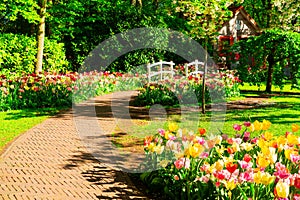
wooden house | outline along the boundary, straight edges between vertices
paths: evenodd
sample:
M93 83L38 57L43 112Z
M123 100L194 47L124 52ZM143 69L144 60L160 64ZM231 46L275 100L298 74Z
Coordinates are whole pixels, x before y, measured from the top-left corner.
M232 45L237 41L241 40L246 39L250 36L260 35L260 29L254 19L250 17L250 16L245 10L243 6L238 6L240 7L232 7L229 9L233 12L233 16L229 21L225 22L221 29L219 31L218 42L217 46L218 50L218 55L220 58L219 64L222 66L223 65L227 65L228 68L228 61L234 57L235 59L239 59L239 54L237 53L234 55L228 55L227 51L231 45Z

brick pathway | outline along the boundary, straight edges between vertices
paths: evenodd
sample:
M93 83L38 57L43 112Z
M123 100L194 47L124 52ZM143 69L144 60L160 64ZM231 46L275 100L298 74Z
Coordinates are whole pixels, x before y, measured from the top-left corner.
M76 131L71 110L48 119L39 125L33 128L21 136L10 145L8 149L0 156L0 199L98 199L148 199L135 188L126 174L112 169L100 163L90 155L82 144Z

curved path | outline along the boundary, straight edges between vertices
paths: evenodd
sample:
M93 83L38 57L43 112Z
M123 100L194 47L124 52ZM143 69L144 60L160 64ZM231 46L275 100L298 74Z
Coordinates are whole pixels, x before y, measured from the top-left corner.
M82 199L86 200L91 199L147 199L132 183L127 174L110 168L92 157L83 145L78 135L74 122L72 111L70 110L48 119L26 132L13 142L4 152L0 157L0 199L76 199ZM104 102L108 103L110 98L108 94L100 98Z
M74 200L105 199L149 199L141 193L130 180L127 174L113 169L103 164L94 158L84 146L78 132L75 123L76 118L73 114L73 109L48 119L26 132L13 142L0 157L0 199L70 199ZM105 95L95 99L97 115L97 120L103 129L104 133L110 133L116 126L115 118L119 118L119 121L126 125L128 121L128 116L122 116L124 106L127 106L126 98L132 94L124 93L126 97L124 101L116 101L112 106L112 95ZM147 111L137 107L133 107L130 111L137 119L144 119L149 117ZM230 109L240 109L234 105L226 105ZM238 102L238 105L244 107L243 102ZM117 100L122 100L122 96L117 96ZM84 116L82 112L78 116ZM260 104L261 99L258 100Z

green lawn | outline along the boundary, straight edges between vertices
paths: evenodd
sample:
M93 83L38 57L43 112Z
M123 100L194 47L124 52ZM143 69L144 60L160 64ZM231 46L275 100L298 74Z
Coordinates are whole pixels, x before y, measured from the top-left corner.
M269 130L275 135L280 135L285 134L286 131L291 131L291 124L300 124L300 96L279 96L277 97L268 98L267 103L273 103L267 106L253 109L237 110L227 110L226 113L222 113L214 112L215 113L208 112L204 115L197 116L189 115L185 118L181 118L180 116L171 116L167 119L170 121L177 121L179 124L181 121L180 127L190 129L196 130L197 125L195 119L199 119L199 127L207 128L208 132L216 134L222 132L233 136L236 132L232 129L233 124L241 124L245 121L253 122L256 120L260 121L264 120L269 120L272 124ZM155 133L158 128L166 127L166 121L160 120L148 122L148 124L143 126L136 126L132 128L132 135L136 136L141 137ZM238 99L245 99L244 95ZM297 134L300 135L299 131Z
M191 114L184 117L178 116L170 116L167 120L175 121L182 124L180 124L182 128L192 129L196 130L198 126L205 128L212 133L218 133L221 131L230 135L234 135L233 124L241 124L245 121L249 121L253 122L256 120L262 121L264 119L271 121L272 123L270 130L275 135L285 134L286 131L291 131L291 125L295 123L300 125L300 96L293 95L295 96L281 96L269 98L268 101L273 103L273 105L254 109L240 110L227 110L226 113L220 113L216 112L214 113L208 112L204 115L194 116ZM27 130L40 123L50 116L56 113L58 109L27 109L25 110L19 110L4 112L0 112L0 120L1 124L0 129L0 151L8 143L16 137ZM134 126L128 134L134 136L136 136L140 138L155 133L157 129L166 127L166 121L162 120L150 121L142 120L137 124L143 124ZM241 99L250 94L245 94L238 99ZM225 119L224 123L219 120ZM197 122L199 119L199 125Z
M265 84L261 85L260 87L252 85L251 85L248 83L244 83L244 84L239 86L239 89L241 90L260 91L264 92L266 87ZM300 89L294 89L296 88L291 89L291 85L290 84L286 84L286 86L285 84L281 90L279 87L272 86L272 91L275 92L287 92L300 93Z
M36 125L40 123L50 116L56 113L57 113L57 109L27 109L25 110L17 110L2 112L0 112L0 120L1 124L0 129L0 152L4 147L4 146L22 133L23 133L31 128Z

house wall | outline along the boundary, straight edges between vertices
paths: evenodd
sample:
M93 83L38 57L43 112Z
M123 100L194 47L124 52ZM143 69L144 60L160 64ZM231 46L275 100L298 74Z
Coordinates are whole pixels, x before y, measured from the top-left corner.
M233 36L234 38L239 37L247 37L251 35L255 35L255 32L249 28L249 22L245 19L241 13L239 13L231 19L223 26L219 32L220 35L229 36Z

